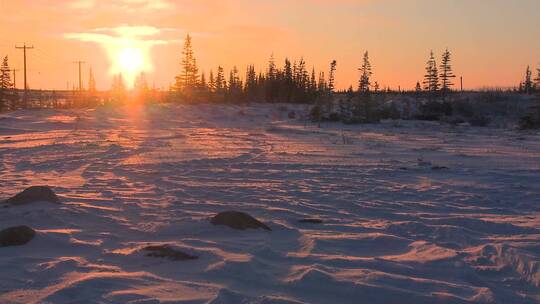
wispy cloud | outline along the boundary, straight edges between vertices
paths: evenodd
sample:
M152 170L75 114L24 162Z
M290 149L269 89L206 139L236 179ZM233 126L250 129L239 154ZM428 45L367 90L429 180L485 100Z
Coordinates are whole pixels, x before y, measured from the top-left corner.
M170 9L174 7L174 3L170 1L166 0L153 0L151 1L145 0L82 0L75 1L70 1L66 4L68 8L77 9L119 9L129 11L138 11L159 10Z

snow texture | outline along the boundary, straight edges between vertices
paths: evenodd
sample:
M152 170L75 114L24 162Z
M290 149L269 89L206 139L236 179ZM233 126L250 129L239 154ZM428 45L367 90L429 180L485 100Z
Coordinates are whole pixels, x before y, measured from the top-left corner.
M540 135L504 129L463 127L411 121L385 122L378 125L349 126L305 123L305 106L263 105L250 106L182 105L157 105L149 106L104 107L90 110L29 110L0 115L0 199L6 199L32 185L49 185L59 195L62 204L42 203L0 208L0 229L24 224L36 230L35 239L23 246L0 248L0 303L440 303L540 303ZM227 209L246 212L269 226L272 230L251 229L243 231L210 224L210 218ZM149 257L143 248L162 245L199 258L179 261ZM301 219L318 219L317 223L302 223ZM296 120L288 119L290 111L296 111Z

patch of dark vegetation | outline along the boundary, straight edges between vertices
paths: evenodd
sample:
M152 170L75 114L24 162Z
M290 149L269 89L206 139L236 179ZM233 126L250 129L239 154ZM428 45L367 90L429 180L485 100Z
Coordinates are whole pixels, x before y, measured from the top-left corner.
M214 225L220 225L227 226L234 229L238 230L255 229L261 228L266 230L271 231L270 227L261 222L253 217L245 213L236 211L226 211L218 214L211 219L211 223Z
M18 226L14 227L10 227L0 231L0 247L13 246L21 246L26 244L32 240L35 235L35 231L31 228L27 226Z
M528 114L524 116L519 120L518 127L521 130L529 130L540 129L540 105L536 105L538 106L533 106Z
M174 249L167 245L151 245L141 249L148 252L145 256L151 257L164 258L175 261L180 261L193 260L198 259L198 257L182 252L178 250Z
M32 186L17 194L11 198L9 198L3 202L9 205L22 205L29 204L37 202L44 202L59 203L60 201L58 197L50 187L46 186Z

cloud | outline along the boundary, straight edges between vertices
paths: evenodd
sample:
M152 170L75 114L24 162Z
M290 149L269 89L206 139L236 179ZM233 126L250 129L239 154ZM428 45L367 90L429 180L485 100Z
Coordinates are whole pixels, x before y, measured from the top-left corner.
M174 3L170 1L166 0L150 0L152 1L144 0L101 0L103 1L95 0L78 0L76 1L70 1L66 4L68 8L75 9L115 9L122 10L130 12L140 11L157 10L162 10L174 8Z
M165 37L158 37L164 35L165 33L175 31L181 31L178 29L166 28L162 29L151 26L136 26L122 25L115 27L105 27L92 29L86 32L70 33L65 33L63 36L64 38L77 40L85 42L94 42L102 45L127 43L130 44L136 43L146 45L156 45L180 42L178 39L168 39Z

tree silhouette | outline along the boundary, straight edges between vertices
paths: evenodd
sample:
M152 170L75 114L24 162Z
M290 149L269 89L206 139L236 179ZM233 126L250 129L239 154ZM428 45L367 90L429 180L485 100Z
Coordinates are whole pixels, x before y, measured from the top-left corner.
M210 70L209 77L208 87L208 91L211 93L215 93L216 89L216 83L213 72L214 71Z
M358 106L356 110L356 114L357 118L361 121L368 122L373 122L373 117L371 107L371 95L370 88L371 84L372 68L371 64L369 60L369 54L367 51L364 53L362 66L359 68L360 74L360 78L358 88L358 92L359 96L358 100L359 102Z
M540 67L538 67L537 70L537 75L535 79L536 89L536 90L540 92Z
M11 81L11 77L8 59L8 56L5 56L0 67L0 111L2 111L9 108L9 104L13 97L10 91L13 87L13 83Z
M92 68L91 67L89 71L88 84L88 89L89 93L94 93L97 91L96 88L96 84Z
M335 74L336 70L337 62L336 60L333 60L330 65L329 79L328 82L328 90L330 94L334 93L335 87Z
M182 92L183 94L188 96L193 94L194 90L198 87L199 83L198 70L196 61L192 47L192 37L188 34L185 40L183 49L182 54L183 57L181 61L181 73L176 78L176 83L175 87L177 91Z
M456 77L453 73L452 71L451 62L451 54L447 48L446 50L442 56L442 62L441 60L440 70L441 90L443 97L444 98L450 90L453 85L452 79Z
M531 92L533 84L532 79L532 73L530 67L531 66L527 66L525 75L525 79L523 83L523 91L527 94L529 94Z
M427 62L426 65L426 73L424 76L424 80L423 82L424 86L424 90L433 93L437 92L439 89L439 83L437 66L433 51L430 52L430 57Z

